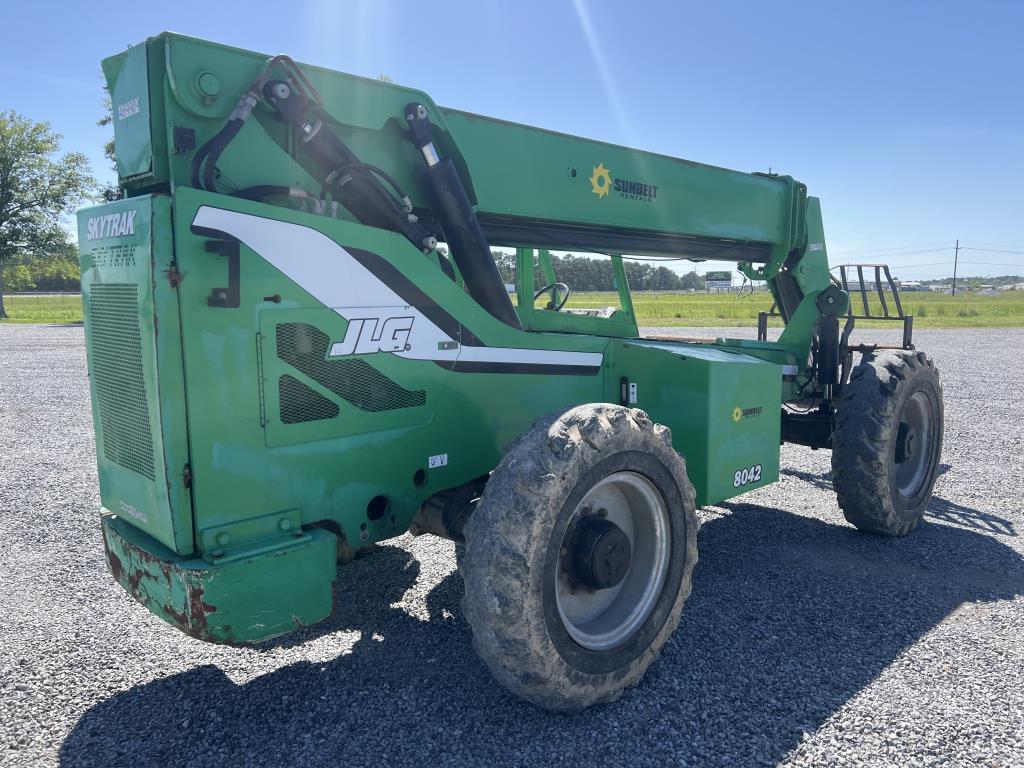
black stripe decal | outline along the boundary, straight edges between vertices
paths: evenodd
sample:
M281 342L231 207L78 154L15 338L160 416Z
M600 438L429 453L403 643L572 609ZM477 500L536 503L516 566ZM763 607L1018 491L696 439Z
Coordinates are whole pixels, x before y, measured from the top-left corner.
M192 224L190 228L191 233L198 237L242 243L237 237L220 230L199 226Z
M435 302L388 261L377 254L365 250L343 246L347 252L383 283L396 293L410 306L415 308L451 338L459 342L464 346L480 347L487 346L474 334Z
M449 371L464 373L565 375L588 376L596 375L601 369L600 365L595 366L583 365L579 366L560 364L468 361L444 361L434 360L437 365Z
M408 306L414 307L451 338L468 347L487 347L485 343L435 302L386 259L370 251L340 245L364 267L405 301ZM592 376L600 372L602 365L573 365L562 363L532 363L485 361L433 360L435 364L448 371L471 373ZM192 224L189 229L195 236L243 242L237 238L222 231ZM199 209L209 208L234 214L277 221L273 219L210 206L203 206Z
M414 307L451 338L466 346L478 347L487 346L476 335L438 305L387 260L372 252L338 244L383 283L395 292L410 306ZM190 228L191 234L201 237L242 242L234 236L222 231L197 225L191 223ZM201 206L236 214L276 221L272 218L243 213L229 209L219 209L212 206Z

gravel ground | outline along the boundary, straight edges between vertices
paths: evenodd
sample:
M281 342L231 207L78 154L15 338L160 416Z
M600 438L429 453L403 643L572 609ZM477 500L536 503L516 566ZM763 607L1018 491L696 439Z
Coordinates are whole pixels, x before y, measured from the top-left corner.
M337 613L325 623L257 649L218 648L183 636L139 606L105 573L96 510L98 499L82 330L76 327L0 326L0 763L7 765L498 765L1024 765L1024 475L1022 330L919 331L917 343L935 357L944 377L947 417L944 469L925 523L904 540L860 535L844 523L830 489L829 453L785 446L782 482L701 512L700 562L682 624L642 684L615 704L572 716L553 716L512 698L495 684L471 650L469 629L461 618L452 544L431 537L395 539L339 572Z

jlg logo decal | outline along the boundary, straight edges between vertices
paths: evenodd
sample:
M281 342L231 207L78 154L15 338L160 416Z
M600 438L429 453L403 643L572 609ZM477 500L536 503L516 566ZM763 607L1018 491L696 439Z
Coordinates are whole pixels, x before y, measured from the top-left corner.
M398 316L400 317L351 319L343 340L332 345L330 355L335 356L405 351L409 349L409 340L414 320L413 316Z

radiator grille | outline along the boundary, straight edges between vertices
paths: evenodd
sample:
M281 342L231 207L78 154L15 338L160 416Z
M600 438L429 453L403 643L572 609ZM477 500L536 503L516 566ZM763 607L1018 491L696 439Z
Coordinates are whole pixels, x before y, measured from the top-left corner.
M326 359L330 338L317 328L306 324L292 323L276 325L276 340L278 357L351 404L364 411L379 412L425 405L425 390L408 390L393 381L362 359Z
M89 289L89 312L88 325L94 389L98 405L98 431L101 436L102 452L105 459L154 480L154 454L143 368L142 347L139 328L137 285L128 283L93 284Z
M283 423L290 424L322 420L336 417L340 413L337 405L306 385L289 375L282 375L279 380L280 419Z

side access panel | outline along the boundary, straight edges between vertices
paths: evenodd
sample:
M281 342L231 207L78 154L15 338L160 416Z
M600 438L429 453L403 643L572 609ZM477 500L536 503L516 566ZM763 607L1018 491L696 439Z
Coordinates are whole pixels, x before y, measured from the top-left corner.
M234 235L194 224L200 208L243 213L248 224L281 224L271 230L283 232L272 250L301 265L302 243L295 240L294 224L300 220L307 235L316 227L340 233L347 246L378 252L407 248L418 269L447 280L435 266L394 233L182 187L175 193L176 252L184 278L179 288L189 413L196 537L205 555L210 531L229 533L232 545L243 543L248 523L275 515L304 525L330 520L338 523L350 547L401 535L425 495L465 480L448 476L456 467L440 466L427 472L428 458L449 449L438 445L429 427L444 399L449 372L431 361L402 359L384 352L337 357L328 351L347 337L347 321ZM225 304L210 303L214 293L231 287L232 253L237 253L238 289ZM312 284L352 279L327 262ZM371 510L368 504L379 496L388 499Z
M169 277L173 262L170 198L160 196L142 196L80 211L78 221L86 340L102 506L180 555L193 552L192 506L184 472L189 460L178 301Z
M502 447L527 429L537 416L578 403L605 400L604 338L514 331L488 315L431 260L397 234L340 220L181 187L175 194L175 252L184 276L180 290L196 535L205 556L210 535L228 534L231 547L243 544L249 522L294 511L303 525L330 521L338 525L349 547L362 546L403 533L424 498L484 475L500 461ZM237 254L237 293L231 290L233 255ZM220 302L223 288L232 300Z

